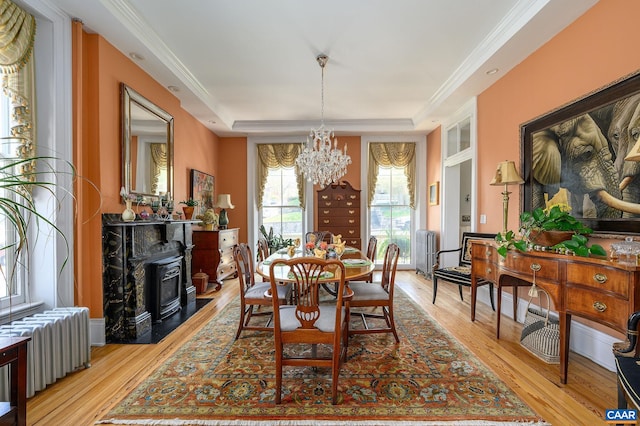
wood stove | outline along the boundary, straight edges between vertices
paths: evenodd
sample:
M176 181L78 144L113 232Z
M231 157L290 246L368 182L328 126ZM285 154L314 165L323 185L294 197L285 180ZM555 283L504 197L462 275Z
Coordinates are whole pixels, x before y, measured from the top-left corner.
M181 309L182 268L182 262L183 256L175 256L150 262L148 266L150 270L148 286L148 310L151 314L153 322L160 322L164 319L172 315Z

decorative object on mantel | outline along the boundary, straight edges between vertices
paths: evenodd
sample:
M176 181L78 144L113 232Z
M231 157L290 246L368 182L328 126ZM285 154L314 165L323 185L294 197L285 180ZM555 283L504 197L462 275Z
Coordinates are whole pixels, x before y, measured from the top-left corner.
M351 159L347 152L347 145L344 146L344 153L337 149L337 138L335 138L333 131L326 128L324 122L324 69L328 59L327 55L319 54L316 59L320 66L322 71L321 90L321 126L317 129L312 129L307 140L307 145L303 150L296 160L296 165L301 172L308 181L325 186L333 182L338 182L346 173L347 166L351 163Z
M225 209L234 209L235 207L231 202L230 198L230 194L219 194L217 202L214 207L221 208L218 221L220 229L227 229L228 223L229 223L227 214Z
M195 207L198 205L198 201L193 199L194 198L190 198L185 201L181 201L180 204L184 204L183 210L185 217L186 221L192 218Z
M124 187L121 187L120 194L126 206L125 210L121 213L122 220L125 222L130 222L134 221L136 217L136 213L132 208L132 201L133 203L132 195L127 192Z
M503 228L502 235L507 234L508 212L509 196L508 185L515 184L521 184L525 182L518 173L515 167L515 163L512 161L504 161L498 164L495 175L490 183L492 186L504 185L504 191L502 192L503 198Z

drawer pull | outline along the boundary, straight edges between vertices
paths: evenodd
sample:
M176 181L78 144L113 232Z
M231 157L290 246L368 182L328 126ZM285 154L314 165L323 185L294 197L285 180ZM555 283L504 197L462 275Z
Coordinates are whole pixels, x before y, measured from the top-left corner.
M349 214L354 214L355 212L355 210L349 210L349 212L348 210Z
M351 224L355 223L355 220L352 219L347 221Z
M488 248L485 252L485 257L489 258L491 253L491 252Z
M322 195L322 199L326 200L327 199L330 197L327 195Z
M346 204L348 206L352 206L353 204L353 202L347 201Z
M324 225L325 224L329 224L330 222L330 220L323 220Z
M325 202L325 206L331 206L332 204L332 202Z
M357 195L350 195L351 200L352 199L356 199L357 197Z
M354 230L350 230L348 231L350 234L354 234L356 232Z
M536 263L532 263L530 266L530 268L531 270L536 272L540 270L541 269L541 265Z
M492 270L491 268L487 268L486 271L487 274L491 274Z
M324 209L323 214L329 214L330 212L330 210L325 210Z
M605 311L607 308L606 304L602 302L597 301L593 303L593 308L597 311L601 313Z
M597 283L602 284L606 283L606 282L608 279L606 275L601 273L598 273L594 274L593 278Z

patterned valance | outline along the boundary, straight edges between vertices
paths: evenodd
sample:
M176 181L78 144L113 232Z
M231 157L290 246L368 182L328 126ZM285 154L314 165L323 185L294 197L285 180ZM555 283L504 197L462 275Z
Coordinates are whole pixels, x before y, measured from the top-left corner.
M379 166L403 168L407 181L410 200L410 207L415 210L415 143L408 143L370 143L369 148L368 190L368 205L370 208L375 192Z
M260 207L262 203L266 181L270 168L291 167L295 167L295 161L302 149L302 145L290 143L288 144L257 144L258 157L257 172L257 206ZM300 174L296 166L296 173L299 177L297 180L298 194L300 202L300 207L304 209L305 204L304 191L304 179L300 178Z

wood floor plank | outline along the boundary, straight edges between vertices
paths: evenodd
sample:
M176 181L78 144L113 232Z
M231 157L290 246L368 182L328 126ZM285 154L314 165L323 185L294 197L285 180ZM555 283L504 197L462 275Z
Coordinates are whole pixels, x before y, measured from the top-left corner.
M470 321L470 296L466 288L464 294L465 301L461 301L456 286L445 283L439 285L437 303L432 305L432 282L411 271L398 271L395 283L444 328L473 353L539 415L553 425L591 425L604 424L604 410L616 407L616 389L615 374L574 353L570 354L568 384L560 384L558 365L548 365L530 354L519 345L521 325L506 317L502 317L501 338L495 339L495 314L488 305L479 304L475 323ZM188 339L203 325L223 309L238 293L237 280L227 280L219 292L209 292L202 296L215 298L175 331L157 345L128 345L112 344L92 349L92 367L75 372L51 385L28 400L28 424L45 426L66 425L92 425Z

